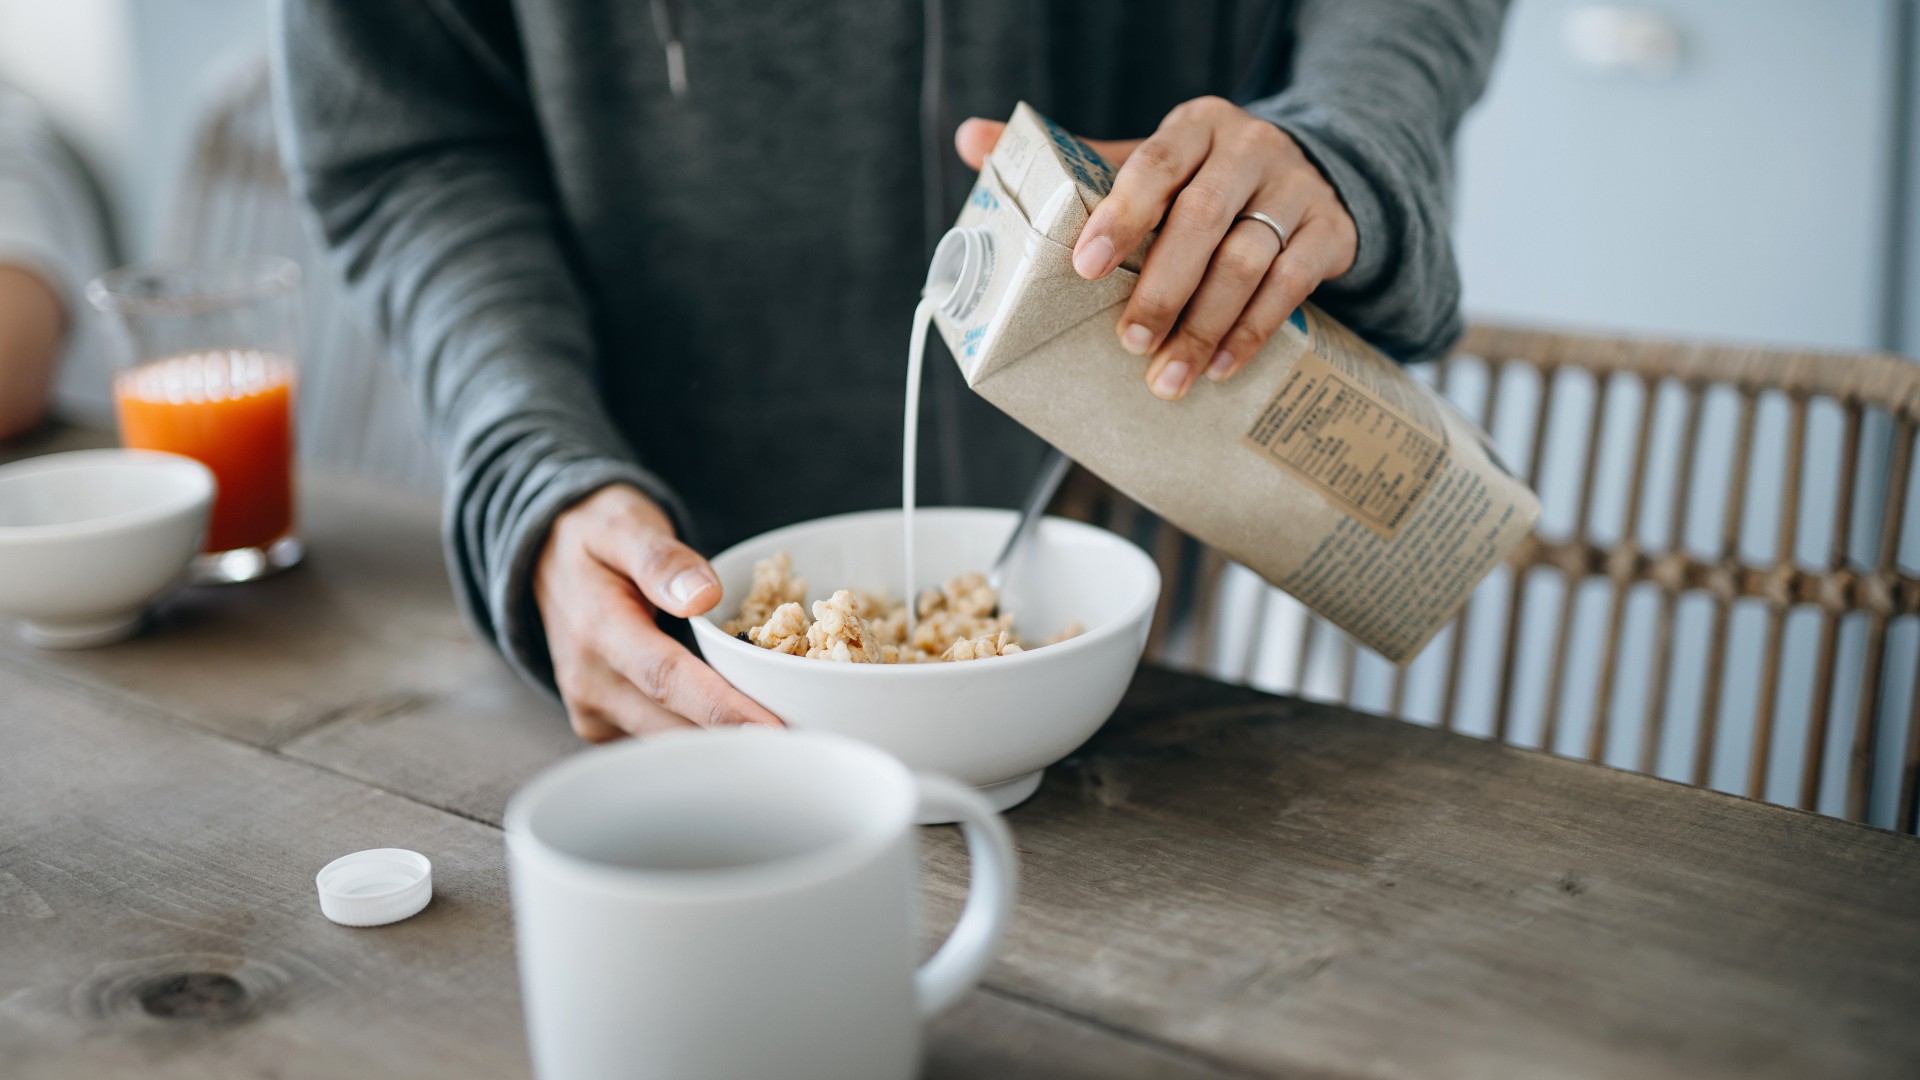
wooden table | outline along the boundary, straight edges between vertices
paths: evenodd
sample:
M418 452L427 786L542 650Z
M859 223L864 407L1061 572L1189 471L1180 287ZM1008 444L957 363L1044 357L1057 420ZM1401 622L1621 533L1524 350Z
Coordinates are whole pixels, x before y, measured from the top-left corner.
M1920 1072L1920 843L1902 836L1392 721L1145 668L1113 722L1009 817L1026 857L1019 914L984 988L932 1027L928 1076L997 1078L1913 1076ZM37 653L0 631L0 1076L25 1077L489 1077L527 1074L498 820L508 794L538 769L578 748L555 704L523 688L461 625L444 578L432 504L316 475L304 484L309 564L268 583L180 594L142 639L93 652ZM348 930L319 916L311 877L335 855L384 844L417 848L435 860L436 900L420 917L384 929ZM963 893L965 853L952 829L927 830L929 933L945 933Z

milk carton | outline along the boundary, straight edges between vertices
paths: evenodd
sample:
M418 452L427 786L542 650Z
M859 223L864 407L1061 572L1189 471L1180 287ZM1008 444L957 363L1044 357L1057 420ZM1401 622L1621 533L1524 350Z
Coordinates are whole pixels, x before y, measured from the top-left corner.
M1150 395L1143 378L1145 362L1120 347L1113 328L1137 279L1144 247L1101 281L1086 282L1071 267L1071 248L1094 206L1111 189L1112 170L1086 145L1023 104L1016 109L954 228L938 247L927 286L936 325L973 390L1133 499L1244 565L1390 660L1405 664L1458 612L1473 588L1528 533L1540 512L1536 495L1502 466L1483 433L1408 373L1310 304L1294 314L1252 362L1225 384L1200 380L1182 402L1168 403Z

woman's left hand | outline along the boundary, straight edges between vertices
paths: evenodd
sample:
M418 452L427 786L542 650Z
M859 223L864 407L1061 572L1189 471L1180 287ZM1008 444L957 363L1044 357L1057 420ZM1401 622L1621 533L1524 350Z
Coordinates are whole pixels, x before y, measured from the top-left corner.
M1093 212L1074 247L1073 266L1082 277L1095 280L1109 273L1158 226L1160 230L1116 331L1124 348L1137 355L1153 355L1145 376L1153 394L1169 401L1182 398L1202 371L1216 381L1237 373L1320 283L1345 273L1354 263L1357 241L1356 227L1332 186L1285 131L1221 98L1207 97L1186 102L1170 112L1153 135L1145 140L1089 141L1089 145L1119 167L1111 191ZM1005 125L971 118L956 131L956 147L969 166L980 169ZM1286 244L1269 225L1241 215L1257 211L1273 219L1287 234Z

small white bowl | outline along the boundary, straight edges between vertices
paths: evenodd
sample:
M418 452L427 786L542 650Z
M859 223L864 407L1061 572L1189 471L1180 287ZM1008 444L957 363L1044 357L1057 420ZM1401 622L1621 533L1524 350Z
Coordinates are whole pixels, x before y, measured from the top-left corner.
M711 560L725 591L719 607L692 624L705 658L723 677L795 728L826 730L861 739L889 751L912 768L942 773L978 788L1000 810L1018 804L1038 789L1043 769L1076 749L1108 719L1124 694L1143 650L1161 582L1156 565L1138 546L1108 531L1064 519L1046 518L1026 555L1010 568L1001 600L1025 640L1039 642L1078 620L1086 632L1066 641L1013 655L969 661L908 665L845 664L775 653L736 639L720 629L748 592L754 562L780 551L790 553L795 573L808 581L810 602L843 587L880 591L899 599L903 559L900 511L886 510L836 516L782 528L736 545ZM931 508L916 512L917 586L923 590L961 572L986 571L1016 522L1011 511L969 508Z
M21 618L20 635L33 646L58 649L93 647L121 640L137 632L147 606L179 582L200 547L215 492L215 477L202 463L180 455L140 450L106 449L53 454L0 466L0 611Z

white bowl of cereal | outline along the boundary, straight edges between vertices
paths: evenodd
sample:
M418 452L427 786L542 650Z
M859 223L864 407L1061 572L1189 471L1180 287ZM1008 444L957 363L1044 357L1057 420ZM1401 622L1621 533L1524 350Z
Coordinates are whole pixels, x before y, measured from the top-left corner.
M875 609L888 595L899 596L903 563L901 514L897 509L847 514L784 527L738 544L711 560L725 591L721 604L692 624L704 657L723 677L794 727L839 732L880 746L916 769L943 773L980 789L1000 810L1013 806L1037 791L1044 768L1071 753L1104 723L1123 696L1143 650L1161 582L1154 562L1131 541L1088 524L1047 517L1030 547L1009 568L998 602L976 582L926 593L989 565L1017 522L1011 510L930 507L916 511L916 580L923 591L918 643L904 632L904 613ZM781 554L804 585L778 573Z

